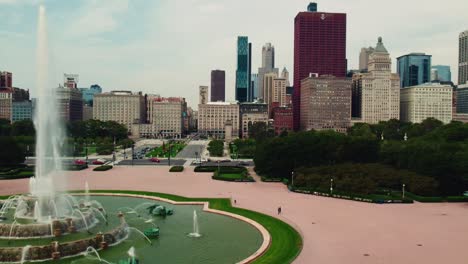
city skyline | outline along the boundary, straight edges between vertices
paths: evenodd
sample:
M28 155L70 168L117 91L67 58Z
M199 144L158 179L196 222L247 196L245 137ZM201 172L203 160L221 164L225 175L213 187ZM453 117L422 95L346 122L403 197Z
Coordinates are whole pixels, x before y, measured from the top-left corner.
M261 50L264 43L271 42L275 47L277 68L286 67L293 76L293 43L294 17L298 12L306 10L308 1L289 1L285 3L276 3L269 13L259 14L269 20L268 26L256 23L259 12L267 2L257 1L244 10L242 2L204 1L178 1L147 4L142 1L85 1L74 3L44 0L49 15L50 39L53 62L52 66L57 85L65 72L80 74L79 88L98 83L105 91L122 90L142 91L146 93L162 93L166 96L184 96L191 99L197 97L199 85L210 85L210 70L218 68L226 71L226 101L234 100L237 36L246 35L252 43L252 70L261 66ZM396 57L413 52L424 52L433 56L433 64L451 65L454 80L458 80L458 34L466 29L463 23L463 1L454 1L444 7L444 11L452 16L438 16L438 21L428 30L423 19L439 13L440 6L434 2L425 4L423 14L409 14L414 4L395 0L384 15L380 12L367 12L371 1L349 2L341 3L337 1L318 2L319 11L347 13L347 49L348 69L357 69L360 49L374 44L376 37L383 36L392 55L393 72L395 72ZM37 15L37 0L0 0L1 14L8 22L0 24L0 37L11 40L2 44L0 70L13 72L14 86L30 90L32 97L36 95L34 87L35 22ZM227 14L242 10L245 18L242 22ZM196 106L197 100L188 100L189 105ZM211 36L214 41L207 42L205 36ZM177 16L184 19L173 19L177 10ZM221 33L213 36L214 31ZM361 16L365 9L366 16ZM184 78L178 77L183 72ZM154 86L161 83L161 87Z

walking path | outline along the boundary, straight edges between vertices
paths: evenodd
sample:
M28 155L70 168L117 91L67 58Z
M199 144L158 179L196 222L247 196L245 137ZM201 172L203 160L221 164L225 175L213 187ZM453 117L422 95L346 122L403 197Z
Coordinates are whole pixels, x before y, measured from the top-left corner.
M468 259L468 204L424 204L420 203L401 205L379 205L300 194L289 192L282 183L234 183L211 180L211 173L194 173L192 168L187 168L181 173L168 173L168 167L131 166L120 166L105 172L94 172L89 169L81 172L66 172L69 189L83 189L87 180L91 189L139 190L168 193L190 197L223 197L236 199L236 206L253 210L277 217L296 227L303 237L304 243L303 251L294 263L305 264L315 263L320 264L407 264L420 263L429 264L452 263L465 263ZM0 181L0 195L28 192L28 179L21 180ZM278 206L282 207L281 215L277 215Z

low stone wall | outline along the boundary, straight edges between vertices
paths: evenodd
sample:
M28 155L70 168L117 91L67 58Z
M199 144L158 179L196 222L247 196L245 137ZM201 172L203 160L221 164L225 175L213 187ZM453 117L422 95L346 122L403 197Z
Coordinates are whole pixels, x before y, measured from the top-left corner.
M121 224L116 228L106 233L98 233L93 237L75 241L68 242L61 244L57 242L51 242L51 244L42 246L33 246L28 249L26 260L31 261L42 261L52 259L56 259L74 256L85 252L88 247L92 247L97 250L101 249L105 249L109 246L118 242L128 236L128 227L122 215L121 218ZM0 248L0 262L21 262L23 247L16 247L14 248Z
M51 228L50 224L46 223L30 224L4 224L0 223L0 238L8 239L11 238L28 238L54 236L59 236L63 234L72 233L78 230L82 230L86 228L86 225L84 221L86 221L89 226L93 226L97 222L95 215L91 213L84 213L85 219L81 218L72 218L57 220L53 220L52 226L53 234L51 234Z

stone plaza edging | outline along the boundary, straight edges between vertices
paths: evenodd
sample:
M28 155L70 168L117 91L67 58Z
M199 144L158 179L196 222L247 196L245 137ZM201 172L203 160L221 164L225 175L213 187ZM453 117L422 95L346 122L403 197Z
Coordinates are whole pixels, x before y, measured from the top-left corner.
M95 196L113 196L128 197L148 199L153 200L160 201L176 205L203 205L203 211L223 215L237 219L245 222L251 225L257 229L261 233L263 240L262 244L259 249L247 258L237 263L239 264L246 264L251 263L265 253L269 247L271 242L271 236L265 227L249 218L239 215L219 210L209 208L209 202L204 201L196 202L178 202L168 199L155 196L141 195L134 194L116 193L107 193L91 192L90 195ZM85 195L82 193L73 193L73 195Z

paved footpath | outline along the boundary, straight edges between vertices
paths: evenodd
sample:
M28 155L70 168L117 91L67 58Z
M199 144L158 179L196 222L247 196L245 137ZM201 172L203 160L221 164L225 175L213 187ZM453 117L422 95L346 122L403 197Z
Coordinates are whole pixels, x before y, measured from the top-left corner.
M211 173L194 173L192 168L188 168L182 173L168 173L168 167L119 166L109 171L103 172L94 172L89 169L83 171L66 173L69 189L83 189L86 180L91 189L111 189L138 190L168 193L191 197L225 197L237 200L237 206L276 216L278 206L282 206L282 214L278 217L296 227L304 238L304 249L295 262L301 264L395 264L413 264L468 263L468 207L467 203L451 204L424 204L418 203L406 205L381 205L364 203L293 193L289 192L282 183L234 183L211 180ZM28 181L24 180L0 181L0 195L27 192Z

